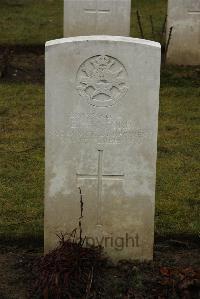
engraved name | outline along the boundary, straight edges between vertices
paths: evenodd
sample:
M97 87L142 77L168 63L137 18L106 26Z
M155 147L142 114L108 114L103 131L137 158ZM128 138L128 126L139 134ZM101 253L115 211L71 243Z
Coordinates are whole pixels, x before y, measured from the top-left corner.
M115 144L136 143L140 143L147 138L151 138L153 134L152 130L145 128L140 128L136 127L132 121L119 118L115 118L109 114L96 114L78 113L74 113L76 114L71 114L67 121L67 125L66 129L59 130L59 132L54 131L54 134L63 138L70 138L70 142L75 143L84 143L93 142L99 144Z

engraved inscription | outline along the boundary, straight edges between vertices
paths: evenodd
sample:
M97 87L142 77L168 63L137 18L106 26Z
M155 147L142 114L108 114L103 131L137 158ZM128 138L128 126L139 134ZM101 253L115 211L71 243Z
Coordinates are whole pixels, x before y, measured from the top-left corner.
M146 128L139 128L130 120L125 120L120 117L114 117L109 113L104 114L102 113L95 113L91 114L83 113L72 113L68 119L67 124L67 128L66 132L63 137L69 137L71 140L71 142L78 143L84 143L93 142L97 144L102 144L106 143L109 144L140 143L145 138L151 138L153 133L150 129Z
M80 67L77 74L77 85L76 87L81 97L88 101L89 104L96 107L108 107L112 106L118 102L121 98L125 96L128 90L128 76L125 68L120 61L115 58L111 57L107 55L103 56L99 54L98 56L92 57L86 60Z

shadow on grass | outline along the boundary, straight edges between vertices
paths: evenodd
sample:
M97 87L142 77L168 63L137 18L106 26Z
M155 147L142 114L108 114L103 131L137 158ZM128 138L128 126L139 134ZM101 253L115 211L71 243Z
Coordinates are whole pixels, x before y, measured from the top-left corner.
M21 249L22 249L43 248L44 244L43 237L43 235L39 235L35 236L29 235L16 236L8 235L9 236L4 235L0 235L0 250L11 247L15 247Z

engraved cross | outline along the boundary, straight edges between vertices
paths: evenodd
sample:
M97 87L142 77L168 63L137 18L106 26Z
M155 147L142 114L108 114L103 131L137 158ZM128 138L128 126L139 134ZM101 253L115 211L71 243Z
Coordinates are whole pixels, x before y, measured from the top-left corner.
M95 17L95 21L96 31L98 27L100 21L99 18L101 15L105 15L110 13L110 9L106 8L102 9L104 8L99 8L98 5L98 0L96 0L95 3L95 8L88 8L84 9L84 12L87 14L91 14L95 16L96 18Z
M194 16L198 16L199 18L198 20L200 21L200 8L194 9L193 8L188 10L188 14ZM200 22L199 22L198 26L199 34L199 44L200 42Z
M200 9L198 10L199 9L195 10L194 10L190 9L192 10L188 10L188 14L194 15L198 15L199 14L200 16Z
M101 225L102 221L101 222L102 202L102 186L103 180L113 180L118 181L116 180L122 181L124 177L124 174L103 174L103 150L98 150L98 173L96 174L81 174L77 173L77 178L80 179L88 179L97 180L97 225Z
M105 13L105 14L110 12L110 10L108 9L101 9L95 8L97 9L87 9L83 10L87 13L96 14L98 15L99 14Z

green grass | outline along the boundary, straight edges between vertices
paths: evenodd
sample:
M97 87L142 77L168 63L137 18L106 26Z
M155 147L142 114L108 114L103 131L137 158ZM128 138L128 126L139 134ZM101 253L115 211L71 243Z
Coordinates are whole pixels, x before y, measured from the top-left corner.
M198 148L200 140L198 133L199 127L199 68L194 68L169 67L162 73L160 105L158 151L156 199L156 233L160 235L173 234L186 234L197 235L200 231L199 216L200 212L199 191L199 155ZM0 237L24 237L37 238L42 237L43 229L44 167L44 91L42 85L32 84L15 84L1 83L0 89L1 144L0 148L1 160ZM0 44L7 44L11 45L20 44L42 44L47 40L62 37L62 0L0 0ZM131 28L132 36L140 37L136 16L136 9L140 10L145 37L152 39L149 17L152 14L156 31L161 32L162 27L166 12L167 0L140 0L133 1L132 14L132 24ZM159 34L157 33L155 38L159 41Z
M161 90L160 105L159 130L158 149L157 178L156 224L156 232L161 235L170 234L198 234L200 231L200 223L199 219L200 207L200 202L199 198L200 190L199 186L200 176L200 166L199 151L200 139L199 132L200 126L199 107L200 89L198 86L198 72L191 68L170 68L163 73Z
M163 26L167 12L167 0L133 0L132 3L131 34L132 37L141 37L137 19L136 12L138 10L141 16L141 22L145 39L155 40L160 42L161 41L161 37L160 35L162 31ZM151 15L152 17L155 37L152 33L152 28L150 18Z
M198 133L199 127L199 102L200 90L197 86L197 74L194 68L168 68L162 75L162 81L160 103L158 153L157 174L156 209L156 231L159 235L172 234L188 234L197 235L200 230L199 216L200 208L198 195L199 177L199 171L198 167L199 157L198 147L200 140ZM44 100L43 87L39 85L11 84L1 84L0 89L0 112L2 120L2 142L0 147L2 162L1 174L0 231L1 236L19 237L27 236L31 238L42 235L43 228L44 166Z
M44 122L43 87L38 85L10 84L0 84L0 101L1 131L1 144L0 149L1 161L0 182L1 180L0 205L0 237L4 234L9 237L19 237L27 235L32 237L37 235L38 237L42 233L43 211L43 196L44 174Z
M17 44L27 45L38 44L43 44L48 40L59 38L63 37L63 0L0 0L0 44L14 45ZM139 10L141 15L141 21L146 39L153 39L151 31L150 20L149 18L152 14L156 34L155 39L159 41L160 39L159 33L161 32L166 12L166 8L167 0L134 0L132 4L132 13L131 36L136 37L140 37L140 33L138 28L138 24L136 14L136 10Z
M36 44L44 44L48 40L63 37L63 0L0 0L0 44L14 45L17 44L29 45Z

